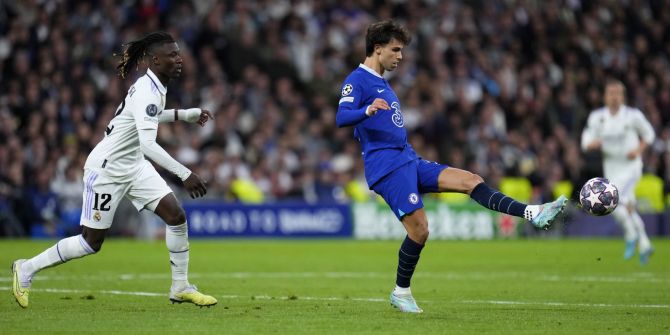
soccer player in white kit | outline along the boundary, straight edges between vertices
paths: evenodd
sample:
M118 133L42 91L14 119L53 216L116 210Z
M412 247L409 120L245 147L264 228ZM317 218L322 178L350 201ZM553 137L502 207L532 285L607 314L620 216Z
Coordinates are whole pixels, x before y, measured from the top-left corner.
M645 265L654 250L646 233L644 223L636 209L635 188L641 177L643 168L642 155L645 149L653 142L655 135L653 128L640 110L624 105L625 87L620 81L609 81L605 87L604 97L605 107L592 111L587 120L587 125L582 134L581 145L583 150L598 150L602 152L604 164L603 168L605 177L619 189L619 206L613 213L616 220L622 227L624 232L625 246L624 258L628 260L635 255L635 247L638 246L640 262Z
M156 141L158 123L182 120L203 125L213 116L209 111L194 108L183 110L165 109L166 85L181 74L182 62L178 45L170 35L164 32L155 32L127 44L118 67L120 77L125 78L129 70L143 60L149 62L149 69L131 87L106 129L105 136L90 153L85 164L83 202L81 218L82 234L60 240L53 246L31 259L15 261L12 266L13 276L13 293L19 306L27 308L32 278L40 270L98 252L111 225L114 214L122 197L128 198L138 210L145 209L153 211L166 222L166 241L172 272L172 285L168 296L173 303L189 302L199 306L212 306L218 302L214 297L200 293L195 286L188 282L189 249L186 218L184 211L171 190L145 156L181 179L192 198L203 196L206 192L206 186L201 178L171 157Z

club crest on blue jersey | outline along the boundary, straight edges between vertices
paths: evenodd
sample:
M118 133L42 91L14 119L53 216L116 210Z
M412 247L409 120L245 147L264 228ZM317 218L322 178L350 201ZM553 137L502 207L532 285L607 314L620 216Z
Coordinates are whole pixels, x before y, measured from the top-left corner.
M394 102L391 104L391 108L395 111L392 115L392 120L395 125L400 128L404 127L404 122L402 114L400 109L400 105L398 102Z
M419 199L417 194L415 193L411 193L408 198L409 202L412 204L417 204Z
M146 107L146 114L151 117L155 117L158 113L158 108L155 104L151 104Z
M347 96L352 93L353 89L353 86L350 84L346 84L342 89L342 93L341 91L342 96Z

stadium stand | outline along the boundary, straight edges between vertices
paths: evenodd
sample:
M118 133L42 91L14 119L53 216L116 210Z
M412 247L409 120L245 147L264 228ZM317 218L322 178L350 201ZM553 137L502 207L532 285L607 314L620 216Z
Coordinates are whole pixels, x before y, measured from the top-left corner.
M183 124L160 125L159 141L172 155L209 181L208 199L275 202L285 200L343 202L368 198L349 182L363 179L359 151L349 129L336 129L334 119L341 79L364 57L363 29L374 20L392 17L401 21L414 33L414 42L406 48L403 65L388 78L403 102L403 112L412 144L424 158L475 171L496 187L503 178L526 178L536 191L528 200L537 203L556 193L555 182L571 182L576 188L600 169L598 160L587 159L579 152L578 139L588 111L601 105L601 85L610 75L621 79L628 88L628 103L641 109L654 126L659 139L645 155L646 173L660 177L664 193L670 192L670 32L670 3L663 1L436 1L375 1L209 1L4 1L0 2L0 217L5 235L24 235L37 230L49 234L63 234L71 225L72 209L80 206L81 176L84 159L100 137L131 82L143 69L122 81L116 74L114 53L126 42L159 28L177 37L185 61L181 80L169 86L167 107L201 106L215 113L216 121L202 129ZM182 191L177 179L166 174L176 192ZM255 189L246 200L244 189Z

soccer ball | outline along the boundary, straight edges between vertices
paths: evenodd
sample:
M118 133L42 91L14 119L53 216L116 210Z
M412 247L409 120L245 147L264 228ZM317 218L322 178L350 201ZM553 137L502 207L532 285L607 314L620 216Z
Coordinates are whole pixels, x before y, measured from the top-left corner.
M618 190L615 185L611 184L607 178L597 177L589 180L582 186L580 193L580 204L583 209L590 214L597 216L601 216L609 214L617 207L619 199Z

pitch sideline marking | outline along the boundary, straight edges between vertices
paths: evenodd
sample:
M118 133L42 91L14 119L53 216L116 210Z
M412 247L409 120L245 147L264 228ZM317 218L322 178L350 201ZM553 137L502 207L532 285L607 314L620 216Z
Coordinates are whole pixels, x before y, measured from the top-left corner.
M443 278L449 280L490 280L494 278L506 278L525 277L532 275L535 280L554 282L558 281L593 282L621 282L625 283L634 282L661 283L670 283L670 279L651 276L644 273L630 276L564 276L548 274L532 274L519 272L507 272L485 273L478 272L462 273L432 272L424 272L414 275L418 278ZM219 272L217 273L190 273L191 278L312 278L392 278L393 274L378 272ZM75 278L86 280L108 280L112 278L117 278L121 280L156 280L169 279L171 275L167 273L155 273L151 274L123 274L112 276L91 276L85 275L81 276L53 275L37 275L36 280L68 280ZM11 282L13 277L0 277L0 282Z
M670 308L670 305L664 304L615 304L593 303L574 303L552 302L538 302L516 301L494 300L461 300L459 301L451 301L451 303L472 304L512 305L534 305L560 307L568 307L621 308ZM95 291L89 290L63 289L46 288L44 289L34 289L34 291L40 291L50 293L94 293L116 295L146 296L157 297L167 297L167 294L163 293L132 291L108 290ZM386 299L376 298L351 298L329 297L316 297L302 296L294 298L292 297L274 297L266 295L257 295L250 298L261 300L295 300L322 301L353 301L376 302L386 302ZM247 298L250 296L232 295L218 295L219 298L228 299L236 299ZM0 290L10 290L12 287L0 287ZM431 301L422 301L426 303Z
M547 306L570 307L609 307L636 308L670 308L670 305L662 304L618 304L588 303L574 303L552 302L534 302L514 301L492 300L463 300L459 303L472 304L482 304L505 305L538 305Z

